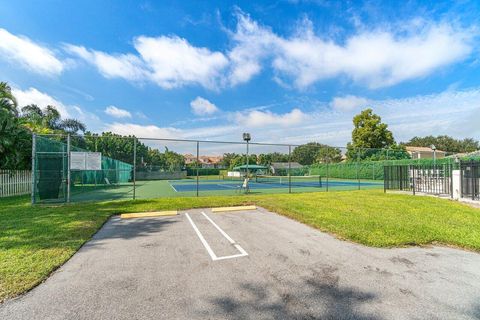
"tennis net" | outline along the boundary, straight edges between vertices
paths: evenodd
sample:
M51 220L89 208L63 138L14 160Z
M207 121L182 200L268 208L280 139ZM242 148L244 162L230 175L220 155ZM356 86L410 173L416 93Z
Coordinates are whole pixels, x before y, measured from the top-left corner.
M255 176L255 182L260 183L283 185L287 186L290 184L291 186L308 187L322 187L322 181L321 176L282 176L260 175Z

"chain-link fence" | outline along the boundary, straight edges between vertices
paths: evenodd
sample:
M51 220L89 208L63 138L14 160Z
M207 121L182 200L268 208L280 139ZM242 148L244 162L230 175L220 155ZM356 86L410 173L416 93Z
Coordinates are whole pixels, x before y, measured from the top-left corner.
M119 199L138 199L168 197L281 193L320 192L380 188L384 187L384 165L395 163L417 163L433 159L415 160L404 150L336 148L318 144L301 145L285 144L207 141L126 137L108 133L100 135L33 135L32 163L32 199L32 203L59 202L100 201ZM438 163L453 161L447 158L432 160Z

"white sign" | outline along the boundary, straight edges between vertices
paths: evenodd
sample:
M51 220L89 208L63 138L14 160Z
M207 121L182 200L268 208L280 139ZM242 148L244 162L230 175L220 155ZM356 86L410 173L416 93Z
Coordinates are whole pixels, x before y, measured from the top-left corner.
M101 153L99 152L90 152L86 153L86 170L101 170Z
M97 152L70 152L70 170L101 170L101 153Z
M73 170L85 170L86 164L86 159L85 152L70 152L70 169Z
M241 176L241 172L237 171L232 171L234 172L229 171L228 173L227 171L227 176L230 177L239 177Z

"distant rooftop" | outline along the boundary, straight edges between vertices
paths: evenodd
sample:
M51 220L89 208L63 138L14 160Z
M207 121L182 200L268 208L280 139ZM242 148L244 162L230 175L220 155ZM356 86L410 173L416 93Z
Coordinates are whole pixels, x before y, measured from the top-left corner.
M406 150L409 152L434 152L432 151L434 150L429 147L422 147L410 146L406 146ZM435 151L438 153L446 153L445 151L437 150Z

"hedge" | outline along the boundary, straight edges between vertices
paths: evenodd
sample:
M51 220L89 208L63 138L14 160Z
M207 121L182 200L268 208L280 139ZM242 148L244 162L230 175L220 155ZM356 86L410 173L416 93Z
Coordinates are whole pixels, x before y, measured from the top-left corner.
M220 169L216 168L199 168L198 171L200 176L219 175L220 175ZM196 176L197 174L197 170L198 169L194 168L187 167L187 176Z

